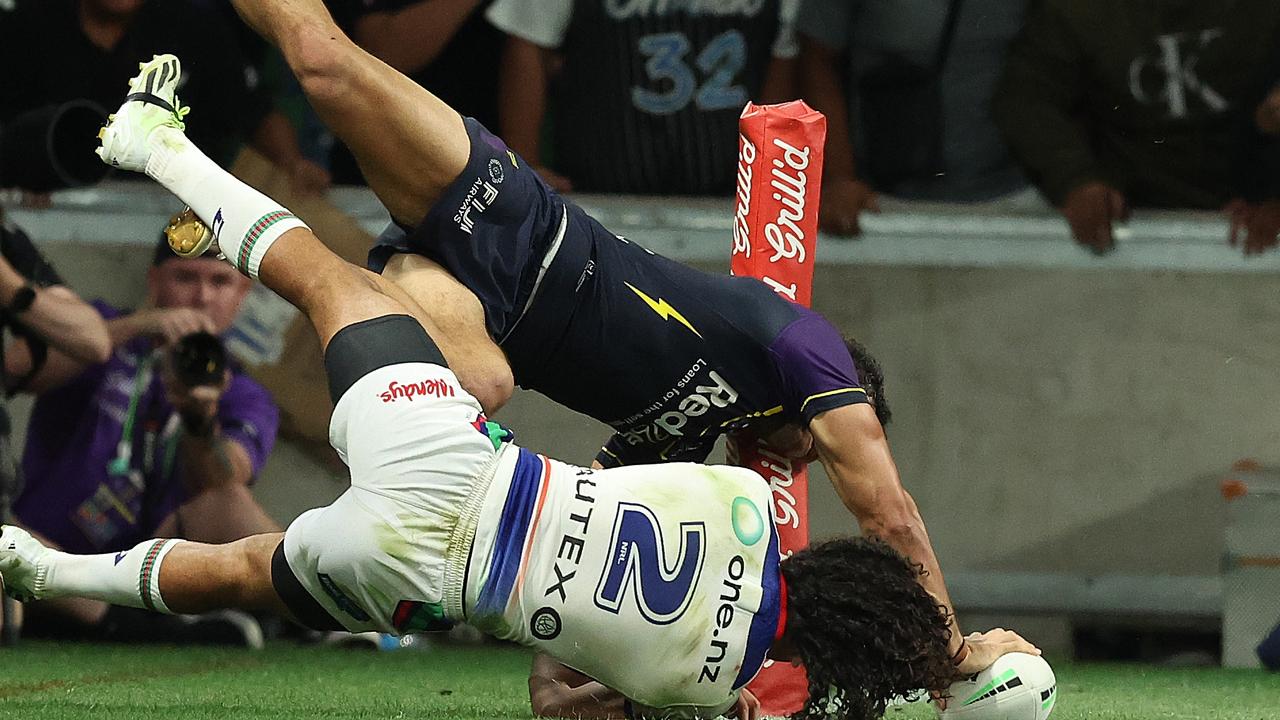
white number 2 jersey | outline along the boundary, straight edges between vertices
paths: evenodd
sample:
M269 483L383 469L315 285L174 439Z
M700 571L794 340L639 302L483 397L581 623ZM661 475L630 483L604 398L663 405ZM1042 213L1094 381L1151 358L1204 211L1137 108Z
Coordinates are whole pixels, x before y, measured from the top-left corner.
M778 626L780 601L778 536L771 519L771 492L766 482L752 471L737 467L672 464L593 470L571 466L514 447L507 450L480 515L464 594L468 621L497 636L539 648L630 698L641 709L660 709L662 715L714 717L733 705L740 689L759 671ZM512 478L508 492L499 491L507 477Z

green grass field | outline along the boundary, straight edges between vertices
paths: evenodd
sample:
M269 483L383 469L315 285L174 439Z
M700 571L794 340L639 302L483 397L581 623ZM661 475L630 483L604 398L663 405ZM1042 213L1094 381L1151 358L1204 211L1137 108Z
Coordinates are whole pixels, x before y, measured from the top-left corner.
M429 651L393 653L275 645L262 652L202 649L137 648L28 642L16 648L0 648L0 717L27 720L208 720L335 718L383 718L464 719L529 717L525 679L529 652L505 647L440 647ZM1061 696L1052 716L1056 720L1136 720L1183 719L1274 720L1280 717L1280 676L1254 671L1156 668L1142 665L1077 665L1055 662ZM890 720L912 720L935 717L928 707L916 705L890 709Z

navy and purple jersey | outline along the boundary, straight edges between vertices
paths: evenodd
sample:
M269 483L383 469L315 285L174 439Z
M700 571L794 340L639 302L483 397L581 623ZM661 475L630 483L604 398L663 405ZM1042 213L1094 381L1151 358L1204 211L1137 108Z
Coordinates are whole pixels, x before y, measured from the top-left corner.
M720 434L749 426L762 433L787 421L805 425L822 411L868 400L841 334L819 314L784 300L759 280L710 274L668 259L608 233L591 221L600 232L591 235L592 269L567 308L551 293L536 296L524 321L505 344L517 381L571 408L604 421L616 430L597 458L604 467L668 461L700 462L706 458ZM565 321L557 342L539 343L540 321Z
M761 432L784 422L806 424L823 411L869 400L839 331L817 313L784 300L759 280L707 273L657 255L610 232L573 203L555 194L522 159L473 119L466 120L472 150L467 167L415 230L389 229L370 253L370 266L379 271L394 252L416 252L440 263L481 300L489 332L506 352L518 384L608 424L617 431L597 458L605 466L705 459L719 434L749 426Z

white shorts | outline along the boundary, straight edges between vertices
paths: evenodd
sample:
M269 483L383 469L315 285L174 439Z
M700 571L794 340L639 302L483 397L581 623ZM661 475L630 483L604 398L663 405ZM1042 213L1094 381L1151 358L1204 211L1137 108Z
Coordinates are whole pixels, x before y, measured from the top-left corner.
M296 519L287 529L282 548L290 570L302 586L334 620L350 631L413 632L431 628L432 621L459 620L466 556L474 536L475 520L501 453L476 421L482 415L478 402L461 387L451 370L424 362L385 366L362 377L338 400L330 423L330 442L350 468L351 487L328 507L310 510ZM457 609L446 614L446 595ZM454 558L455 569L448 573L449 558Z

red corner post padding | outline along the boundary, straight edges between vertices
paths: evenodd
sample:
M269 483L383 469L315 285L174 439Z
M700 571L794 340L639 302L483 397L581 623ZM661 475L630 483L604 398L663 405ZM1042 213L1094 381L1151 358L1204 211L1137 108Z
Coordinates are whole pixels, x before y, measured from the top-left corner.
M734 275L758 277L789 300L806 306L810 305L826 124L825 117L799 100L779 105L758 106L748 103L740 119L739 152L731 270ZM738 464L754 469L770 482L774 497L774 513L784 557L808 544L807 472L805 466L775 454L762 443L730 449ZM748 687L760 699L764 715L787 715L800 710L807 696L807 681L803 670L784 663L767 665Z

